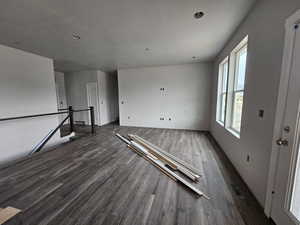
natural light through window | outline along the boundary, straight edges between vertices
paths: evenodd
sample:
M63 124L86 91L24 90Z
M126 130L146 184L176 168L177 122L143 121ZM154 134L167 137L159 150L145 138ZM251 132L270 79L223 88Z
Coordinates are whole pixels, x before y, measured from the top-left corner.
M226 109L227 88L228 76L228 58L226 58L219 66L219 72L218 87L218 91L217 110L217 121L224 125L225 121Z
M247 43L244 39L239 46L233 51L231 55L233 61L234 59L233 81L232 90L231 109L231 113L230 124L229 128L235 132L239 134L241 129L242 114L243 104L244 94L245 76L246 72L247 52Z
M246 73L247 62L248 40L248 35L231 51L230 57L226 57L219 65L218 84L217 96L217 100L216 121L223 126L234 135L239 138L241 129L242 119L242 115L244 96L245 79Z
M300 221L300 161L299 146L298 148L298 155L296 165L294 180L294 185L293 185L291 202L290 209L291 213L295 216L298 221Z
M244 85L246 69L247 50L247 46L244 46L243 48L236 53L236 62L235 77L234 81L233 100L232 120L231 129L232 127L235 131L240 132L242 113L243 102L244 90Z

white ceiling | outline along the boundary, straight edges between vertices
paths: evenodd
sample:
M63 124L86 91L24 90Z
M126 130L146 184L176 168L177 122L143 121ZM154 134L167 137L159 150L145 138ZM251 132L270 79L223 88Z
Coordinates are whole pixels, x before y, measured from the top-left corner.
M208 61L214 58L253 5L256 0L23 0L9 0L1 2L0 15L0 43L55 59L55 69L63 71L75 71L87 69L100 69L108 71L120 68L161 65L185 63L196 61ZM200 20L193 19L193 14L197 11L203 11L206 15ZM81 40L73 40L72 34L77 34L81 36ZM197 55L197 59L191 58ZM144 50L149 47L149 51Z

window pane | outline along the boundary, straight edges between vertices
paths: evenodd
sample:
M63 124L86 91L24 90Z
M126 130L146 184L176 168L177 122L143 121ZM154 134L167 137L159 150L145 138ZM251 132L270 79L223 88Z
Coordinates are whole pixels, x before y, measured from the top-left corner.
M227 90L227 85L228 69L228 62L227 62L223 64L223 73L222 75L223 77L222 82L223 80L222 87L222 92L226 92Z
M235 92L234 95L233 110L232 127L235 130L239 132L240 132L241 122L242 115L243 97L243 92Z
M237 60L238 64L237 67L236 90L244 90L244 85L246 69L247 52L247 48L243 48L237 55L238 59Z
M292 196L290 210L295 217L296 217L299 222L300 220L300 161L300 154L298 153L298 157L296 165L296 169L294 181L294 186L292 192ZM298 148L298 152L299 152L299 146Z
M224 94L221 94L221 104L220 111L221 115L220 117L220 121L224 123L225 119L225 115L226 103L226 93L222 93Z
M226 58L219 66L219 73L218 86L218 90L217 109L216 120L224 124L225 120L226 104L227 87L228 77L228 61Z

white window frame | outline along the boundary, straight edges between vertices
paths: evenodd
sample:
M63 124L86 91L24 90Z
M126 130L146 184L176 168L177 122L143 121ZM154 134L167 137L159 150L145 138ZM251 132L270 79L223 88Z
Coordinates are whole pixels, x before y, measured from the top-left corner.
M227 129L228 130L235 136L239 138L240 138L240 133L242 129L242 121L243 115L241 118L241 126L240 131L234 128L233 128L234 106L234 99L237 93L241 93L242 92L244 97L245 84L246 82L246 74L245 75L244 87L243 88L243 89L236 90L236 85L239 67L238 69L239 62L238 61L239 59L238 54L245 49L246 49L248 54L248 36L246 36L233 50L231 53L230 58L228 86L229 90L228 89L227 113L226 124L228 124ZM246 63L246 72L244 72L247 73L247 61ZM244 105L243 101L242 112L243 112Z
M228 81L229 73L228 75L229 69L229 59L227 56L219 65L218 83L217 98L217 105L216 116L216 120L220 125L225 126L226 118L227 99L228 91ZM224 67L226 63L227 65L227 75L226 73L227 79L226 87L225 92L223 86L224 81ZM225 94L225 101L224 105L225 109L222 108L223 94L224 96ZM224 110L224 122L222 119L222 109Z

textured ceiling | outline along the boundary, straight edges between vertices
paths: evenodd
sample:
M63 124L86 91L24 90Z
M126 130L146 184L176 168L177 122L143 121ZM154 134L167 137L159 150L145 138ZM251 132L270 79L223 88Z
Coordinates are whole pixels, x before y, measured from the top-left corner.
M208 61L214 58L253 5L256 0L29 0L23 1L17 0L1 1L0 16L0 43L6 45L55 59L55 69L62 71L75 71L89 69L98 69L109 71L120 68L186 63L197 61ZM204 11L205 15L202 19L196 20L192 15L197 11ZM82 39L78 40L72 39L73 34L79 35ZM144 50L149 47L149 51Z

